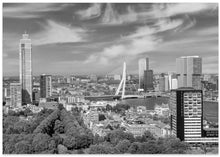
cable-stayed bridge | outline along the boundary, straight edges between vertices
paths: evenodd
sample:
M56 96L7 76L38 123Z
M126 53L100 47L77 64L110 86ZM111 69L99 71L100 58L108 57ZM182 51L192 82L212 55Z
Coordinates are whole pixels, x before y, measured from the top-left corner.
M124 61L123 65L123 69L122 78L118 87L114 95L110 95L96 96L87 96L84 98L89 99L104 100L125 99L137 99L141 98L156 97L161 96L161 94L159 93L147 93L143 95L125 95L126 79L126 64Z

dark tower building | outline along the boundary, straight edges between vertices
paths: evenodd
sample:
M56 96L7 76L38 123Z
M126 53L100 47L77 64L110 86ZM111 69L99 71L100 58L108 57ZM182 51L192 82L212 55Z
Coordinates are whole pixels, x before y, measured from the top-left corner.
M145 93L147 91L153 90L154 89L153 84L153 70L145 70L144 73L144 89Z
M43 98L47 98L51 96L52 94L52 79L50 75L46 75L44 74L40 76L40 97Z

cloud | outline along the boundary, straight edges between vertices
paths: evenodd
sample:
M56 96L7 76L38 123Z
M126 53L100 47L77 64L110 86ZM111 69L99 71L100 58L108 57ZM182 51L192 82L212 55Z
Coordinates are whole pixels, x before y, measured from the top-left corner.
M102 4L98 3L95 3L93 4L88 8L84 10L80 10L75 13L80 17L80 19L85 20L96 18L100 16L101 14L101 10Z
M160 38L155 37L157 36L151 35L146 35L147 33L142 32L146 36L141 36L138 32L144 30L144 28L138 28L138 30L132 34L129 35L124 37L120 40L118 44L115 44L103 49L103 51L93 54L84 62L85 64L92 63L96 63L106 65L116 60L117 59L118 60L122 59L126 60L130 58L134 58L140 55L141 54L149 52L155 49L156 45L160 42L161 42ZM147 28L146 31L148 31ZM120 61L117 62L120 63Z
M53 22L55 21L48 20L47 23L47 25L42 25L44 30L45 31L43 31L39 33L33 34L33 44L36 45L41 45L59 43L65 43L82 42L86 40L86 38L85 40L87 30L84 29L79 27L73 27L69 26L59 23Z
M126 38L137 38L149 35L156 33L156 29L154 28L152 28L148 26L141 26L143 27L138 27L135 32L130 34L131 35L126 36Z
M41 16L41 14L39 13L54 11L58 11L68 6L67 4L60 4L42 3L18 3L13 5L7 6L3 6L3 17L12 18L30 19L31 18L40 18Z
M128 6L126 12L121 14L120 15L114 7L114 4L108 3L107 2L106 7L104 13L101 18L100 23L106 25L117 25L129 23L136 22L138 21L138 15L131 6Z
M174 20L166 19L162 19L158 21L155 25L155 26L160 28L158 28L158 32L163 32L169 30L175 29L183 24L183 20L181 19Z
M198 36L199 35L206 36L214 36L212 35L217 36L218 36L218 26L212 26L212 27L201 29L197 31Z
M203 64L202 67L202 72L205 73L218 73L218 63L210 63L208 64Z
M208 64L213 63L211 64L216 63L217 65L218 61L218 56L207 56L209 57L205 57L201 60L203 60L203 63Z
M213 10L217 9L218 5L217 3L179 3L177 4L168 4L166 9L161 11L163 12L161 13L165 13L163 14L167 16L172 16L182 14L194 14L209 10Z
M128 5L126 11L123 13L119 14L117 10L114 6L115 4L108 3L106 6L105 10L100 21L101 24L108 25L119 25L129 23L139 23L154 22L158 20L164 20L160 18L170 18L170 17L182 14L188 15L186 14L195 14L200 13L206 11L213 11L217 9L219 4L215 3L186 3L166 4L156 4L152 5L148 4L142 4L142 6L138 5ZM186 27L185 29L192 26L195 21L193 21L192 23L191 21L191 26L190 25ZM146 9L142 9L144 8L145 5ZM189 21L189 18L185 18L188 19Z

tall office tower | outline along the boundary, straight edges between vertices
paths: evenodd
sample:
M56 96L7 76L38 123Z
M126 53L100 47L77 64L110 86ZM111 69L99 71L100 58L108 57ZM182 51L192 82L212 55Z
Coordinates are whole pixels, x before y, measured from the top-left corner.
M21 84L19 83L10 83L10 90L11 104L12 107L21 107L22 103L21 100L22 102L21 98L21 94L22 90L21 89Z
M149 70L149 59L147 58L143 59L139 59L138 66L139 64L139 89L144 89L144 72L145 70Z
M160 92L164 92L165 90L165 77L160 77L159 80L159 90Z
M32 101L32 67L31 54L32 50L31 43L31 39L29 39L29 35L25 33L26 34L23 34L22 38L20 41L19 49L20 67L20 79L22 94L22 104L25 103L31 103Z
M174 135L182 141L188 141L188 142L194 139L195 138L201 138L202 136L203 122L203 111L202 90L196 90L191 87L182 87L171 91L170 103L171 107L171 130L173 135Z
M165 75L164 78L165 76L165 91L169 91L170 89L169 84L170 86L169 81L169 76Z
M176 59L176 69L178 80L178 87L192 87L196 89L201 89L201 83L202 65L202 58L198 56L185 56Z
M47 98L51 96L52 94L52 79L51 75L47 75L43 74L40 76L40 97L43 98Z
M174 72L168 72L168 76L169 84L169 90L173 89L172 88L172 79L176 78L175 74L176 75Z
M150 91L154 89L153 82L153 70L145 70L144 73L144 89L145 93L146 91Z

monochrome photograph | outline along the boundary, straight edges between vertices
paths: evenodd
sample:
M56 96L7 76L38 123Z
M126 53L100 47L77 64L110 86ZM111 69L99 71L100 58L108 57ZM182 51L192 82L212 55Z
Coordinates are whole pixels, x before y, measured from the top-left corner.
M2 137L2 154L131 154L218 154L218 103L219 99L218 86L218 65L218 3L198 2L191 3L181 2L175 3L131 2L116 3L110 2L60 2L46 2L2 2Z

